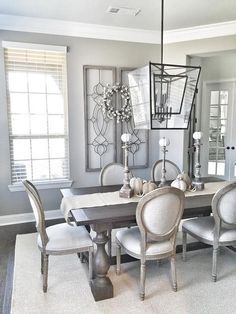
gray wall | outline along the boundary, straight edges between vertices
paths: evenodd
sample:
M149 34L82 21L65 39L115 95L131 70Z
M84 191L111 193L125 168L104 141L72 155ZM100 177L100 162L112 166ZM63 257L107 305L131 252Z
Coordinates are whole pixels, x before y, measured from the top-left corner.
M107 65L119 67L136 67L145 65L150 60L157 62L159 61L159 50L157 45L140 44L124 42L88 39L77 38L26 33L5 31L0 31L0 40L26 42L56 45L67 45L70 49L67 60L68 68L68 87L69 121L70 156L71 174L71 178L74 182L74 186L86 186L98 184L98 173L91 173L85 172L85 158L84 149L85 145L84 132L84 114L83 91L83 65ZM7 189L10 182L10 172L7 125L6 99L3 56L3 49L0 49L0 151L0 215L6 215L27 212L31 211L28 200L24 192L11 192ZM59 189L51 189L49 190L40 190L44 203L45 209L49 210L58 209L60 205L61 197ZM153 161L158 158L158 145L156 145L158 132L153 132L150 137L150 157L149 164L152 165ZM137 171L134 173L146 178L150 176L150 168Z
M84 134L83 73L83 65L107 65L120 67L136 67L145 65L148 61L159 62L159 46L155 45L142 44L114 41L97 40L26 33L5 31L0 31L0 40L17 41L47 44L64 45L71 47L68 56L68 87L69 109L69 124L71 176L75 186L86 186L98 184L98 173L85 173ZM7 185L10 184L10 173L6 105L6 101L4 76L3 52L0 48L0 159L0 215L4 215L27 212L31 211L28 201L24 192L9 192ZM164 62L182 64L186 64L186 55L194 55L216 51L236 49L236 36L223 37L186 42L166 45L164 53ZM149 166L159 157L158 140L161 134L170 137L171 143L167 157L178 164L180 168L185 168L186 160L186 147L184 131L154 131L150 133L150 155ZM58 189L52 189L48 190L40 190L46 209L50 210L59 208L61 197L60 193ZM136 172L135 174L148 178L150 174L150 169L144 169Z

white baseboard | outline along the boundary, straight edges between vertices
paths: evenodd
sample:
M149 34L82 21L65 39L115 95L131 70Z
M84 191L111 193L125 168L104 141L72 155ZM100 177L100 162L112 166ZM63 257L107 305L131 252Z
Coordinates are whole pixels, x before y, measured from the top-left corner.
M22 214L8 215L0 216L0 226L2 226L18 224L24 223L33 222L35 221L34 214L32 213L24 213ZM63 216L60 210L59 209L57 210L45 211L45 218L46 220L50 220L54 219L63 218Z

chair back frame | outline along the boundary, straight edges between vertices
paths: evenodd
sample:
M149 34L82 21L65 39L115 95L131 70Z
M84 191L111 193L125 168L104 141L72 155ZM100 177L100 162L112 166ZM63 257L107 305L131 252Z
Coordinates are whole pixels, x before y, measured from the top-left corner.
M25 187L28 196L30 201L31 205L36 221L36 228L40 236L42 244L43 250L45 250L46 246L49 241L49 239L47 233L46 234L45 219L44 210L42 204L39 194L36 188L30 181L26 180L22 181L22 182Z
M174 250L176 243L176 237L178 229L179 224L183 214L185 197L184 192L179 189L173 187L167 186L168 187L163 187L150 192L143 197L139 202L136 209L136 218L137 224L140 230L141 236L141 253L142 259L145 259L145 255L147 244L149 239L156 241L170 240L173 245ZM173 225L164 233L150 233L145 226L142 215L146 205L151 201L156 198L164 196L168 198L171 194L178 197L179 201L179 206L178 211L179 212L175 213L176 217L174 217Z
M106 165L101 169L99 177L99 184L102 186L108 185L103 181L105 181L104 178L105 175L107 170L108 170L108 168L114 167L118 166L116 167L122 168L122 172L124 169L124 165L120 163L119 163L114 162L110 163ZM119 183L116 183L115 181L114 185L117 184L123 185L123 181Z
M231 228L236 227L236 219L235 220L235 222L230 222L225 220L225 218L220 212L220 203L227 194L232 191L235 190L235 197L236 195L236 182L233 182L224 187L218 191L217 191L212 200L212 208L213 216L215 221L214 236L214 243L216 244L219 242L220 232L223 223ZM235 212L234 217L235 218L236 218L236 211L236 207L233 206L231 210ZM236 196L235 198L235 206L236 204Z
M157 180L155 176L155 170L157 166L163 162L162 158L161 160L156 161L153 165L151 171L151 180L154 181L159 181L161 180ZM172 168L175 169L177 174L175 178L173 178L173 180L176 179L177 175L181 173L181 172L178 166L173 162L167 159L165 159L165 164L168 165L168 164L174 167ZM168 174L168 172L166 172L166 177ZM167 179L168 181L168 178Z

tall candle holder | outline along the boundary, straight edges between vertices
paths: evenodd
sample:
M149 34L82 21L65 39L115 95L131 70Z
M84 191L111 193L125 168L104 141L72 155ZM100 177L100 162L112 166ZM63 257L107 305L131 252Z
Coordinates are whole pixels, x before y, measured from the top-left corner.
M131 136L132 135L128 133L124 133L123 135L122 133L121 139L124 144L122 147L124 150L124 174L123 185L120 190L119 195L120 197L127 198L131 198L133 195L133 191L130 186L129 181L130 183L130 172L128 166L128 149L130 146Z
M195 176L194 180L192 182L192 187L196 189L197 190L203 190L204 188L204 184L201 178L200 169L201 169L200 158L200 153L201 139L203 135L202 132L194 132L193 135L193 139L195 140L194 144L195 150L195 172L194 176Z
M164 137L159 140L159 144L162 150L163 155L162 170L161 178L160 183L158 186L161 187L169 185L167 183L165 174L166 174L165 162L166 158L166 153L169 151L165 148L170 144L170 140L168 138Z

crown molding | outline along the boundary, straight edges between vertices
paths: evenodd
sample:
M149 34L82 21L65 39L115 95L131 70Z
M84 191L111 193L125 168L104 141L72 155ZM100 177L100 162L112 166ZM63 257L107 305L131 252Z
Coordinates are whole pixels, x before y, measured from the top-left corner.
M78 37L110 40L156 44L160 44L160 32L151 30L117 27L94 24L80 23L61 20L45 19L22 16L6 15L0 13L0 30L4 30L39 33L58 35ZM167 44L201 39L235 35L236 33L236 21L228 21L230 22L219 23L179 29L173 30L165 31L164 36L164 43Z
M103 25L82 23L59 20L47 19L35 18L23 16L19 16L7 15L0 14L0 30L6 30L39 33L78 37L100 39L122 41L156 44L160 43L160 33L161 32L157 31L118 27L107 26Z
M165 36L164 40L165 44L175 43L179 42L195 40L211 38L225 36L235 35L236 33L236 20L233 21L204 25L194 27L178 29L175 30L165 31L164 36L165 34Z

